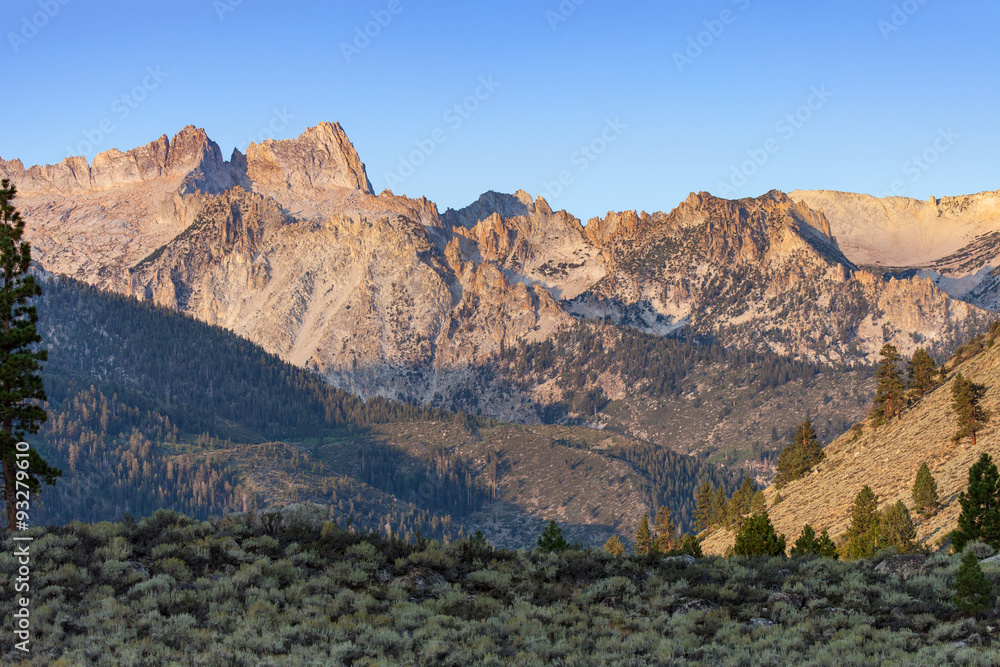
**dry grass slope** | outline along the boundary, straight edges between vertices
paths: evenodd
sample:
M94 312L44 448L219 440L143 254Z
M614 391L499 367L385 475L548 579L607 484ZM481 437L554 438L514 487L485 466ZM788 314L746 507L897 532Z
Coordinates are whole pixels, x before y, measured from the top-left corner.
M995 345L950 371L945 382L902 415L902 419L873 430L866 422L862 436L854 441L850 430L825 448L827 458L807 477L792 483L781 490L782 502L770 508L777 490L772 486L765 489L770 516L777 532L786 534L790 542L796 538L806 522L818 531L826 527L834 538L846 530L850 520L850 508L856 494L866 483L879 495L881 509L902 499L914 516L920 543L933 548L941 538L956 527L960 510L958 495L967 486L968 470L984 451L996 459L1000 454L1000 345ZM957 372L989 388L982 404L997 417L977 437L977 444L974 448L969 437L956 444L950 439L957 429L951 405L951 385ZM918 467L926 461L938 485L941 506L936 515L922 520L914 513L911 491ZM717 530L704 539L705 553L721 554L734 542L733 532Z

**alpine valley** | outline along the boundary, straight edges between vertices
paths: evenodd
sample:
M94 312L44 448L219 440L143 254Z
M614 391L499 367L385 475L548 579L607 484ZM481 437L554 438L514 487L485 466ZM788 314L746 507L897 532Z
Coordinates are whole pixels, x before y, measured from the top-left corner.
M568 538L591 544L633 533L642 515L666 504L681 527L690 528L695 491L704 480L731 493L744 475L769 483L776 458L801 421L811 418L822 443L831 442L866 415L874 390L873 364L885 342L907 355L923 347L939 362L989 325L1000 305L1000 191L919 201L827 191L770 192L753 199L730 200L695 192L668 212L614 212L585 222L526 192L484 194L464 209L440 211L432 201L374 192L361 160L339 123L322 123L293 140L255 142L227 159L204 131L190 126L141 147L25 169L20 160L0 160L0 176L15 184L36 269L43 277L40 330L52 354L45 371L51 411L39 448L67 477L44 495L49 520L103 520L170 507L197 516L309 500L342 522L407 534L452 537L478 529L498 546L531 546L547 519L563 521Z

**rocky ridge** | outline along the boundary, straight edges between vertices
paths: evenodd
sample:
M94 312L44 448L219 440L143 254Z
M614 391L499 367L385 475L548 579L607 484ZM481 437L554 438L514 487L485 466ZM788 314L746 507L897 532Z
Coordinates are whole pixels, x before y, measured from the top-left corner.
M577 317L595 317L661 334L685 327L729 345L750 346L850 364L869 359L887 341L908 352L919 344L944 349L988 317L982 309L950 297L920 275L888 277L859 268L839 247L836 218L776 190L756 199L726 200L695 193L669 213L611 213L586 224L521 190L511 196L490 192L468 207L439 214L433 202L373 192L363 164L339 124L322 123L294 139L253 144L227 161L203 131L191 127L126 153L106 151L89 165L81 158L69 158L58 165L25 169L19 161L0 162L0 175L14 180L40 267L179 310L238 332L295 364L316 370L350 391L426 401L451 395L468 377L469 368L484 364L503 347L545 339ZM496 401L496 415L517 418L519 408Z
M1000 308L1000 281L997 276L1000 271L1000 190L960 196L934 197L924 201L901 197L877 198L869 195L829 191L793 191L790 197L824 213L830 219L832 231L853 261L874 271L902 277L918 276L929 279L951 296L991 310Z

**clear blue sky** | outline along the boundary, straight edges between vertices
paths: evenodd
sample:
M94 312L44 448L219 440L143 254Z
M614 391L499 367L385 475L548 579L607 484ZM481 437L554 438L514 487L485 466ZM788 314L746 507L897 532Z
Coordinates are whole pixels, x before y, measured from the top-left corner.
M612 209L669 210L692 191L754 196L773 188L833 189L881 194L891 190L918 198L998 189L1000 144L1000 3L990 1L878 0L647 2L583 0L486 3L398 0L327 2L241 0L5 0L0 8L4 101L0 109L0 157L49 164L72 154L135 147L191 124L204 127L227 155L273 125L276 138L288 138L321 121L340 121L364 160L375 189L434 199L441 209L466 205L484 191L524 189L585 220Z

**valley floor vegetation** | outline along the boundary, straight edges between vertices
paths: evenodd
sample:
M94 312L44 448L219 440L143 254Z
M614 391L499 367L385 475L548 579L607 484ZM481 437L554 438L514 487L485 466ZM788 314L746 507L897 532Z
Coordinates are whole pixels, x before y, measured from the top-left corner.
M982 566L962 565L961 554L901 555L912 567L892 567L887 555L851 562L808 556L697 558L690 555L613 555L603 549L499 550L478 536L444 543L419 539L413 544L381 534L339 528L315 505L293 505L274 512L236 514L203 522L164 509L142 519L30 529L34 560L31 578L31 657L15 650L11 632L0 633L0 660L7 665L393 665L397 664L468 665L992 665L1000 664L995 601L971 615L954 598L958 579L1000 586L1000 570L988 545L976 541L965 548L965 560ZM0 618L12 618L17 564L11 538L0 544Z

